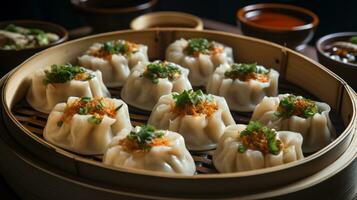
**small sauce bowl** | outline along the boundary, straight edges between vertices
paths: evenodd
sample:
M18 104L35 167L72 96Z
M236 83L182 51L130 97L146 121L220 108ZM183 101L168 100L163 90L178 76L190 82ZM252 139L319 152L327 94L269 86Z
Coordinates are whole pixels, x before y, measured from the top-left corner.
M277 4L268 3L264 4L256 4L247 6L240 9L237 13L237 23L241 26L242 32L246 35L255 37L271 41L288 47L297 50L302 50L312 38L315 30L319 22L317 15L306 9L300 7L284 4Z
M131 29L136 30L140 30L149 28L162 27L168 27L172 28L176 27L186 28L190 28L198 30L203 30L203 24L202 20L198 17L190 14L179 12L152 12L154 13L150 13L142 15L136 18L132 21L130 25Z
M72 5L87 24L93 28L94 33L106 32L115 30L128 29L131 20L138 16L151 11L157 3L159 1L157 0L100 0L71 0Z
M318 59L320 63L334 72L345 80L355 90L357 90L357 64L355 63L348 62L344 62L334 59L333 59L326 54L326 49L328 49L331 44L335 42L346 41L348 41L351 37L356 36L357 36L357 32L341 32L339 33L335 33L324 36L319 39L316 43L316 47Z

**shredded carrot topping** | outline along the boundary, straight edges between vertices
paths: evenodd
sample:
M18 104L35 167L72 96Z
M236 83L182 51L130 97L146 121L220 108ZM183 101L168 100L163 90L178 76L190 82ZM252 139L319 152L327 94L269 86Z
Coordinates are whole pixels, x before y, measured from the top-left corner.
M269 153L268 145L268 141L266 136L264 135L266 134L260 134L256 132L252 132L251 135L242 136L241 139L242 144L249 149L256 150L258 150L265 154Z
M221 47L211 47L213 48L209 48L207 52L209 53L207 54L214 55L220 54L222 53L224 49ZM192 55L194 57L199 57L199 55L203 52L195 51L194 51Z
M155 138L155 140L154 138L150 144L152 147L155 146L168 146L170 144L167 138Z
M184 50L186 53L194 57L198 57L201 54L210 55L214 55L222 53L224 51L224 47L212 41L208 41L207 39L201 38L191 38L190 40L189 38L187 45Z
M268 70L263 67L258 67L256 63L249 64L245 63L235 63L231 65L231 69L226 71L224 74L226 78L237 79L244 81L256 80L260 82L268 82L269 80L269 70Z
M150 151L152 147L157 146L169 146L170 144L169 140L164 136L164 132L159 131L155 129L156 128L150 125L143 125L138 128L139 127L137 127L127 135L127 137L119 141L118 144L122 146L124 150L124 151L131 152L133 151L138 152L146 152Z
M112 41L104 43L104 46L98 50L96 51L91 51L89 54L95 57L97 57L102 58L107 60L111 59L112 55L118 53L125 55L128 55L139 50L139 46L138 44L123 40L119 40L117 41Z
M172 105L171 108L171 112L175 113L179 115L191 115L195 116L202 115L211 116L214 112L218 110L218 106L216 102L205 101L200 103L199 103L196 105L188 104L183 107L177 107L176 105Z
M296 110L295 108L293 115L297 115L297 116L301 115L303 110L304 110L308 107L309 107L311 103L303 99L297 99L295 103Z
M214 112L218 110L218 105L213 96L211 95L204 94L201 90L195 90L197 91L191 90L185 90L179 94L174 93L172 96L174 100L173 106L172 104L171 107L171 112L181 115L191 115L195 116L200 115L204 115L211 116Z
M95 123L95 124L99 124L105 115L109 116L109 117L113 118L117 115L117 111L121 106L115 109L115 103L110 100L106 98L102 97L88 98L90 97L84 97L82 98L77 100L70 105L67 105L62 116L61 117L59 124L60 126L64 122L66 122L72 119L72 117L76 114L86 115L90 115L94 116L88 121Z
M243 81L256 80L262 82L268 82L269 80L269 78L267 74L260 74L252 72L253 73L249 73L239 79L241 79Z
M102 50L101 48L100 50L96 51L91 51L90 54L92 56L105 59L106 60L110 60L112 56L112 54L110 52Z
M272 154L277 155L281 151L283 147L283 143L276 137L276 131L265 126L258 122L250 121L245 130L241 131L239 136L241 143L242 144L238 146L238 152L243 153L248 149L255 150L262 152L264 154Z
M75 75L74 80L80 80L78 81L88 80L92 78L92 75L90 73L86 72L82 73L79 73Z

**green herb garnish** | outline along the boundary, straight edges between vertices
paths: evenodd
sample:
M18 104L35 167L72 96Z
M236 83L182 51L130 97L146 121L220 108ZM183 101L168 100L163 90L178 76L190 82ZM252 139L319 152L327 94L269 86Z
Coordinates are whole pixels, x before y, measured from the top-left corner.
M118 54L116 53L124 54L128 54L130 53L130 49L128 45L128 44L125 43L125 41L121 40L117 41L109 41L104 43L103 46L103 50L109 53L110 54Z
M204 94L201 90L197 90L195 91L191 89L192 90L184 90L181 94L173 93L172 96L175 102L175 104L170 111L179 115L191 115L195 116L200 115L205 115L208 117L210 116L218 110L218 106L217 102L214 101L214 97L211 95Z
M146 66L146 69L142 75L144 77L151 80L154 84L157 84L159 82L159 78L167 78L171 81L175 80L177 77L181 75L181 70L174 64L169 62L155 61Z
M102 121L102 119L100 118L94 117L96 116L92 116L88 118L87 121L92 124L99 125Z
M80 107L78 112L80 115L84 115L88 114L89 110L89 108L85 106L86 107Z
M44 32L43 34L39 34L35 36L36 39L39 45L42 46L48 45L50 43L48 38L46 34Z
M242 63L236 64L238 63L235 63L231 65L231 69L226 71L224 74L226 78L237 79L241 79L239 80L246 81L249 77L247 76L251 75L255 76L257 74L266 74L270 71L262 67L258 67L256 63L248 64Z
M80 101L85 102L87 103L91 101L93 99L90 97L82 97L80 100Z
M350 42L354 44L357 44L357 36L354 36L350 38Z
M265 126L259 122L250 121L245 130L242 131L239 136L242 143L242 144L238 146L238 152L243 153L248 149L258 150L265 154L270 153L274 155L280 154L279 153L282 147L281 145L281 141L276 138L276 131Z
M210 95L206 95L201 91L203 90L197 90L195 91L191 89L192 90L184 90L182 93L178 94L172 94L173 98L175 101L175 105L178 107L184 107L188 104L195 106L196 105L206 100L212 101L213 99L214 98Z
M290 95L281 99L279 105L275 114L278 117L284 118L288 118L294 115L297 116L305 118L313 117L312 116L319 112L318 108L315 102L309 99L304 98L302 97L298 97L294 95Z
M151 149L153 147L150 145L152 141L153 140L157 138L161 138L165 135L164 134L163 132L158 132L153 125L143 125L137 130L131 131L127 138L128 139L137 143L140 149L147 151Z
M92 79L94 75L89 73L82 67L78 66L74 66L70 64L67 64L63 65L52 65L50 70L44 70L46 78L43 80L43 84L48 85L46 84L59 83L64 83L66 82L74 79L84 81ZM84 74L85 72L85 76L81 77L77 75Z
M245 146L241 145L239 145L237 150L238 150L239 153L242 153L246 152L247 148Z
M206 54L210 54L209 53L210 44L208 40L203 38L193 38L188 40L188 47L187 45L186 50L187 54L192 55L194 55L198 53Z

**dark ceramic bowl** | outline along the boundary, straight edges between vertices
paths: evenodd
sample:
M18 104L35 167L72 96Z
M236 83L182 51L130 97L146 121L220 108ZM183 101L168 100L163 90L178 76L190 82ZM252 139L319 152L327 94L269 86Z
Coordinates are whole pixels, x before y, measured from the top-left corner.
M246 35L263 39L271 41L296 50L302 50L306 45L312 38L315 30L319 22L317 15L310 11L306 9L300 7L284 4L275 4L265 3L263 4L256 4L247 6L240 9L237 13L237 22L240 26L243 33ZM262 13L263 12L273 12L277 13L284 14L297 18L305 22L305 24L300 26L296 26L289 28L281 28L269 26L263 26L259 24L252 22L250 19Z
M328 45L329 45L333 42L340 41L347 41L353 36L357 36L357 32L341 32L339 33L335 33L327 35L321 38L316 42L316 46L318 58L319 62L337 74L345 80L356 91L357 89L357 64L350 63L346 63L332 59L328 56L326 55L324 51Z
M125 29L129 29L129 25L132 19L143 14L150 12L156 4L157 0L98 0L71 0L71 3L77 11L87 24L92 27L95 33L117 30Z
M48 45L44 46L19 50L0 50L0 58L1 62L0 69L0 77L7 73L12 69L16 67L26 59L38 52L47 48L58 44L67 41L68 37L68 32L66 29L59 25L47 22L42 21L30 20L14 20L12 21L4 21L0 22L0 29L4 29L7 25L12 24L29 28L37 28L45 31L46 32L51 32L56 34L59 36L59 40L53 42Z

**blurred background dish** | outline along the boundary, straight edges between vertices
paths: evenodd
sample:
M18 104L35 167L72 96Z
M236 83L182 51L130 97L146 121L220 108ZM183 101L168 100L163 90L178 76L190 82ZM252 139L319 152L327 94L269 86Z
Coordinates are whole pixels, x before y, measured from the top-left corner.
M148 12L152 11L153 7L157 4L157 0L123 0L119 1L115 0L108 0L104 1L98 0L71 0L71 3L85 22L93 28L93 32L97 33L100 32L104 32L113 30L128 29L129 27L130 21L136 17Z
M142 15L134 19L130 24L130 28L134 30L140 30L148 28L163 27L171 27L192 28L198 30L202 30L203 28L203 24L202 20L198 17L190 14L179 12L152 12L154 13L150 13Z
M311 39L313 38L314 32L319 22L317 15L306 9L300 7L284 4L275 4L268 3L264 4L254 4L241 8L237 13L237 21L242 30L245 35L256 37L274 42L296 50L302 50Z
M49 47L65 42L68 38L68 33L66 29L59 25L47 22L42 21L30 20L14 20L12 21L6 21L0 22L0 30L4 29L10 25L20 26L28 29L32 31L39 32L52 33L58 36L53 42L44 43L43 45L34 45L16 49L12 48L0 48L0 57L1 63L0 72L0 76L4 75L12 69L16 67L26 59L38 52ZM0 33L0 38L2 37L4 38L0 40L6 43L4 35ZM7 44L1 45L3 46Z
M317 54L319 62L340 76L352 86L356 91L357 87L357 77L356 79L357 71L357 32L341 32L327 35L319 39L316 44Z

